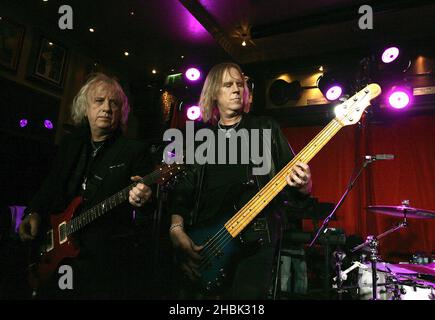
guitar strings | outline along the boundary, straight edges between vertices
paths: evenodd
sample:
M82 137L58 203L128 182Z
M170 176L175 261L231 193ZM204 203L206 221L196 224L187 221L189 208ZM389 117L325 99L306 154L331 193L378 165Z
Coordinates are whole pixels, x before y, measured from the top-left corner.
M202 262L199 268L201 269L208 264L210 257L214 255L222 249L233 238L230 233L222 234L222 231L227 230L224 226L219 232L205 244L205 254L203 257ZM285 176L297 160L303 158L304 154L308 150L301 150L299 157L297 156L284 167L264 188L264 192L259 196L267 199L267 201L271 196L272 200L276 195L273 189L279 184L285 184L285 181L282 181ZM237 228L240 228L246 220L250 218L249 214L246 218L243 218L248 208L253 211L263 204L256 201L257 205L253 206L251 202L254 202L255 195L233 218L231 218L227 224L233 224L235 220L240 219ZM314 141L319 140L319 145L322 145L326 137L327 138L326 134L336 129L341 125L336 121L334 121L326 128L319 133L313 140ZM214 245L214 247L210 249L210 245ZM322 135L322 139L318 138ZM306 147L310 147L311 143ZM277 182L276 180L282 180ZM312 154L313 152L307 154Z
M120 195L123 197L127 197L129 191L138 183L142 183L147 184L155 180L161 175L162 170L160 170L160 167L149 174L143 177L141 177L139 181L134 182L126 187L120 191L111 196L107 199L95 205L82 214L72 219L66 223L66 236L68 236L82 228L83 224L87 224L94 220L103 214L103 212L101 212L97 209L104 203L110 203L114 200ZM96 213L96 216L93 215Z
M227 235L222 238L216 246L218 248L213 248L215 253L216 252L217 252L227 245L230 240L235 239L228 233ZM275 188L272 186L268 186L272 188L265 188L265 192L262 194L263 199L269 200L270 197L271 201L275 196L275 192L271 189ZM263 205L260 202L259 204L255 206L251 206L250 210L251 209L255 209L254 210L258 209L258 207ZM243 218L242 217L241 222L246 222L244 221L250 218L248 217L247 219ZM285 186L285 182L286 181L282 181L280 184L284 185L283 187ZM281 174L280 178L279 175L275 176L282 179L284 179ZM240 215L242 213L243 209L240 211ZM242 225L243 227L243 223L240 223L239 226ZM284 177L286 173L284 169ZM210 259L206 256L206 260ZM267 201L262 201L265 202ZM263 209L259 210L260 211ZM239 228L241 227L236 227ZM211 255L210 253L209 256Z
M335 118L305 147L302 150L299 154L295 158L301 159L305 157L311 159L313 155L317 154L316 148L312 148L313 143L320 151L332 137L332 136L328 138L330 131L339 130L344 126L340 123L342 119L350 115L346 114L340 119ZM282 179L286 177L285 176L293 166L292 162L296 161L293 159L273 178L268 182L264 188L265 189L265 193L269 193L270 187L274 188L273 187L274 184L277 185L280 183L285 185L285 181ZM234 222L242 214L237 214L231 218L227 225ZM239 213L246 208L253 199L250 200L240 211ZM351 103L350 108L355 104L356 104L358 100L354 100ZM314 141L318 140L317 147L315 142ZM277 182L273 180L280 180ZM364 94L367 95L368 93Z
M334 118L328 126L323 130L299 153L299 157L297 156L291 161L264 187L265 191L263 194L263 200L266 195L266 200L272 199L269 201L262 201L269 203L276 195L273 190L278 185L283 185L278 192L280 192L285 186L285 176L294 165L292 162L296 162L297 158L301 159L307 156L307 159L316 154L317 153L316 148L311 148L311 144L318 139L319 150L333 137L328 138L329 132L338 129L334 134L338 132L343 126L340 121ZM224 226L212 239L214 240L207 242L204 248L208 251L206 256L203 257L202 262L199 268L202 269L204 266L204 261L206 262L205 266L208 264L209 258L224 247L230 240L234 239L229 232L225 235L221 235L222 231L227 229ZM253 199L251 199L234 217L230 219L227 225L235 222L229 222L236 220L246 213L242 213ZM209 245L215 241L216 239L218 242L210 254ZM347 116L345 114L340 120ZM272 182L275 180L280 180L277 182ZM247 219L242 218L242 222ZM258 205L253 208L257 209ZM248 215L247 220L251 217ZM355 99L353 103L357 103ZM250 211L253 210L251 206ZM322 139L319 139L320 135ZM244 227L242 223L238 225L242 225ZM263 209L262 207L259 212ZM218 238L222 237L222 239Z

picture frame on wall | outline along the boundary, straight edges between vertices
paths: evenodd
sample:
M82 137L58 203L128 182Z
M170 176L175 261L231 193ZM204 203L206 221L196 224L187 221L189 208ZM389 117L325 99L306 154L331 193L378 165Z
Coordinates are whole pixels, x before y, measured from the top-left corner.
M33 73L34 77L42 80L47 83L49 83L60 89L63 87L63 81L66 67L67 59L67 51L65 47L58 43L50 40L42 36L40 43L36 61Z
M25 27L18 24L12 21L5 17L0 17L0 66L16 73L19 62L22 49L25 31Z

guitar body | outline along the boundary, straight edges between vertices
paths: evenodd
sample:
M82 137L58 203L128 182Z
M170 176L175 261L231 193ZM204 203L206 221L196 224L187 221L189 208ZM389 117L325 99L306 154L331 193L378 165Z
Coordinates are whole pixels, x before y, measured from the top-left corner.
M29 267L28 281L32 288L35 289L50 279L50 278L56 270L63 259L75 257L79 254L79 250L74 243L72 237L66 236L64 231L65 223L71 221L83 201L81 197L75 197L63 213L51 216L50 226L44 234L45 238L37 240L31 251L31 263Z
M241 258L253 253L252 249L258 248L258 242L246 239L243 233L234 238L230 235L224 226L225 224L252 196L257 191L255 187L242 184L232 186L226 196L216 218L198 225L187 232L195 244L205 246L201 252L202 262L200 268L201 277L199 281L200 288L207 292L212 292L217 293L226 288L231 284L235 269Z
M90 208L86 210L82 211L80 207L82 203L82 198L78 197L74 198L63 213L50 216L50 225L32 244L30 252L30 260L28 268L28 282L34 291L44 283L49 280L60 264L66 258L72 258L77 257L79 253L79 249L75 244L73 240L73 234L83 229L93 222L106 214L111 212L114 208L128 200L130 191L138 182L150 185L156 183L160 185L164 185L173 180L180 173L184 172L184 166L177 164L161 164L154 171Z

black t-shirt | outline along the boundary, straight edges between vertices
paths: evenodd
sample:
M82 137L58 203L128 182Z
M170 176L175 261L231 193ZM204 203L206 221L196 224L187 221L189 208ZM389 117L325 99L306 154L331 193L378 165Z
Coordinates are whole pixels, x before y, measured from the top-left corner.
M214 163L206 163L204 170L204 181L200 204L198 208L197 222L203 222L219 215L221 207L233 198L229 193L232 187L247 182L249 176L252 174L249 163L249 156L243 159L241 152L249 152L249 131L246 136L239 131L242 129L246 130L245 125L246 121L242 118L239 124L227 126L221 125L213 127L215 139L215 148ZM230 162L230 138L225 136L225 133L234 136L239 133L237 140L237 157ZM222 148L226 148L224 159L219 159L219 155L224 152ZM218 139L221 139L221 145Z

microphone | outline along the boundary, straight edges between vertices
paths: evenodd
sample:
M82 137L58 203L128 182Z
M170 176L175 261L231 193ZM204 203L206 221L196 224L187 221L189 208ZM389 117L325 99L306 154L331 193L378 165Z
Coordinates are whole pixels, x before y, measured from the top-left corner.
M392 154L378 154L374 155L367 155L366 154L365 159L370 161L383 160L390 160L394 159L394 155Z

